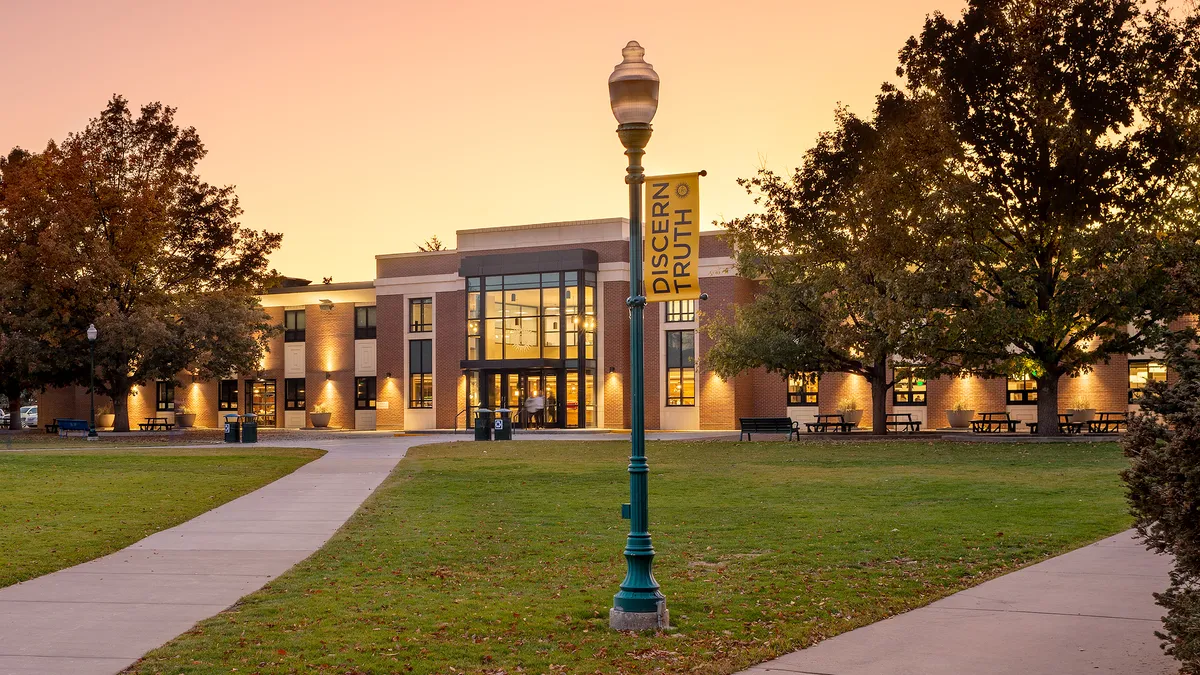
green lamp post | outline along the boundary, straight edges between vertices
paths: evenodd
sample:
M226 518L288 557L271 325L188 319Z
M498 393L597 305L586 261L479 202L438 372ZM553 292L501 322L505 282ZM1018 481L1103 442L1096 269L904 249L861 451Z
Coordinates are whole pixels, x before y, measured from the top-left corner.
M652 133L651 122L657 110L659 87L659 78L652 66L644 61L644 49L634 40L622 50L623 61L617 65L609 79L610 106L618 123L617 133L628 158L626 182L629 187L629 251L630 297L626 300L630 311L631 425L630 489L631 499L629 507L630 531L624 552L627 564L627 574L615 596L610 614L610 627L620 630L647 630L668 627L669 619L664 597L652 573L654 553L648 526L648 467L645 454L644 411L643 318L646 300L642 286L642 259L641 206L644 175L641 160Z

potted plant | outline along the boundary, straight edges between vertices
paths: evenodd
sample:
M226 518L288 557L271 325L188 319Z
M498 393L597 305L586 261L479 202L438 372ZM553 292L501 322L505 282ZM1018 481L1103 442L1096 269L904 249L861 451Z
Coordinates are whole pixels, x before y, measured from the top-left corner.
M310 411L310 420L314 428L325 428L329 425L331 414L329 407L323 404L313 405Z
M182 429L187 428L191 428L195 426L196 413L186 405L177 404L175 407L175 421L178 427Z
M97 406L96 421L95 421L97 428L112 429L115 423L115 415L111 402L102 402Z
M969 407L966 399L958 399L946 413L950 427L956 429L962 429L969 428L972 420L975 414L975 410Z
M1075 423L1086 423L1094 419L1096 414L1096 410L1088 398L1084 397L1078 397L1074 403L1074 407L1069 410L1071 417L1071 421Z
M841 415L846 423L857 426L861 420L863 414L863 410L857 399L853 397L847 397L839 403L837 412Z

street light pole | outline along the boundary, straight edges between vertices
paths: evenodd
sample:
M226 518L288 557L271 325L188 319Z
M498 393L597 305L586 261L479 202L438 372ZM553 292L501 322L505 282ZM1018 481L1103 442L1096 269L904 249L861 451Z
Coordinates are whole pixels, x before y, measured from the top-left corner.
M94 376L95 372L94 363L94 352L95 342L99 333L93 324L90 324L86 332L89 343L90 364L89 379L90 409L90 419L88 436L88 440L96 440L98 437L95 424L94 385Z
M652 133L651 121L657 109L659 79L652 66L644 61L644 49L634 40L623 49L623 62L617 65L609 80L610 100L614 115L619 123L617 132L628 159L626 182L629 187L629 246L630 297L626 300L630 315L631 422L630 493L630 530L624 552L628 573L614 597L609 626L619 630L649 630L668 627L669 619L664 597L652 573L654 553L648 522L648 466L645 454L643 323L646 300L642 286L642 259L641 206L644 175L641 160Z

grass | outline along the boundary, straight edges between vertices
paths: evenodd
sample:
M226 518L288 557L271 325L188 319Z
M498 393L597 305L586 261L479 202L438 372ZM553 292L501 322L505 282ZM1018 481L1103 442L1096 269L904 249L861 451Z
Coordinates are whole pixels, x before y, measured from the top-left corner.
M627 445L611 442L438 444L414 449L356 515L322 550L241 603L146 656L131 673L428 673L664 672L728 673L941 597L1000 574L1120 531L1130 525L1117 472L1125 462L1114 444L796 443L671 442L650 444L651 515L657 577L667 597L675 630L657 635L620 634L607 629L607 611L625 569L621 553L628 524L619 518L619 505L627 499Z
M274 448L146 449L94 446L86 450L11 452L0 453L0 588L90 560L125 547L157 531L171 527L282 477L324 453L316 450Z

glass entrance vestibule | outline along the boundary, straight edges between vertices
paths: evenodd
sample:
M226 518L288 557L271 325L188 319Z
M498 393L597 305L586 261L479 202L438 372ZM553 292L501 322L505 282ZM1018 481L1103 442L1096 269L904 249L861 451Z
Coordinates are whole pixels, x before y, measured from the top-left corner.
M575 428L596 426L596 280L594 270L569 270L565 271L472 276L467 278L466 355L462 364L466 383L466 400L471 420L480 406L488 409L509 408L516 428L555 427Z

